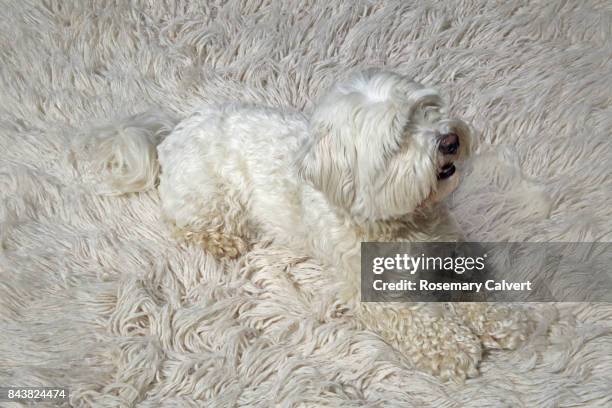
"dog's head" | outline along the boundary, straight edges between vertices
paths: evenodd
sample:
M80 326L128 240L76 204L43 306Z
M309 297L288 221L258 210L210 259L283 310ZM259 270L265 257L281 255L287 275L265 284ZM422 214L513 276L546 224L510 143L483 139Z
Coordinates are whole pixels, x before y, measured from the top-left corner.
M437 92L400 75L385 71L371 70L350 77L348 81L338 84L321 100L311 118L309 138L298 155L298 169L301 177L323 193L331 203L346 210L353 216L368 220L383 220L408 214L429 202L441 200L457 186L459 174L455 165L469 155L472 143L469 126L462 121L447 117L442 100Z

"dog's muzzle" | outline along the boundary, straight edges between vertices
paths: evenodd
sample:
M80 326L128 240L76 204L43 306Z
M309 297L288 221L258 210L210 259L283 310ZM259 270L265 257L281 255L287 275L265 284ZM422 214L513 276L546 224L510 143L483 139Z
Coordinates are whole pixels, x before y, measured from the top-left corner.
M439 150L442 154L447 155L451 155L456 154L459 148L459 137L455 133L450 133L445 135L441 138L439 146Z
M438 148L440 153L445 156L451 156L457 154L460 146L459 139L458 135L454 133L449 133L441 137ZM437 177L440 180L446 179L452 176L455 172L456 168L452 161L449 161L441 167Z

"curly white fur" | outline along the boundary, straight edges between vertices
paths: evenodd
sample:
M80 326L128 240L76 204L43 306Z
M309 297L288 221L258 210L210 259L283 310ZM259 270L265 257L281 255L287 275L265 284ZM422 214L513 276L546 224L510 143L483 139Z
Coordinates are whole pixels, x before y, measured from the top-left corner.
M371 69L354 75L334 86L319 103L310 119L298 112L236 103L202 106L182 121L161 141L170 119L165 116L148 114L130 119L114 133L103 132L98 136L101 152L98 163L111 168L112 185L120 192L144 190L152 186L158 173L154 150L156 144L161 171L159 189L164 217L172 226L178 237L199 241L214 256L234 257L243 253L251 242L263 239L310 254L335 270L344 287L340 295L343 300L355 303L359 294L360 243L364 241L409 241L456 240L461 237L441 200L458 185L459 170L441 179L441 171L462 162L471 153L472 139L469 126L461 120L449 118L439 92L392 72ZM466 324L460 324L440 312L440 305L425 312L421 306L389 309L377 304L362 304L357 311L361 322L401 348L417 366L447 379L460 379L474 375L481 356L481 342ZM524 323L519 316L495 337L506 347L514 347L524 334ZM441 151L441 140L448 134L458 142L458 147L450 153ZM474 315L474 309L486 314L487 306L474 305L466 307L466 315ZM481 335L493 337L486 329Z

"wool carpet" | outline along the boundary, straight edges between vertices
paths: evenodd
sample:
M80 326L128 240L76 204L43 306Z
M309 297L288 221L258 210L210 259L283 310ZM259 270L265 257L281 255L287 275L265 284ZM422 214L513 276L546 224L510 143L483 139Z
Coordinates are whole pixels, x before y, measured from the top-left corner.
M152 108L162 108L182 116L199 103L240 100L269 105L286 105L308 112L327 86L350 71L381 65L441 89L456 114L472 123L480 144L471 173L449 201L456 218L470 239L484 241L612 241L612 146L612 6L608 0L415 1L265 0L212 1L172 0L2 0L0 14L0 385L70 387L70 406L211 407L599 407L612 405L612 304L531 304L528 309L539 325L520 350L488 352L480 365L480 375L461 384L445 383L412 369L404 357L374 334L360 329L350 315L340 313L324 269L313 260L263 243L235 262L219 263L200 248L175 243L162 225L156 191L122 196L100 195L100 175L88 165L87 154L74 147L99 127Z

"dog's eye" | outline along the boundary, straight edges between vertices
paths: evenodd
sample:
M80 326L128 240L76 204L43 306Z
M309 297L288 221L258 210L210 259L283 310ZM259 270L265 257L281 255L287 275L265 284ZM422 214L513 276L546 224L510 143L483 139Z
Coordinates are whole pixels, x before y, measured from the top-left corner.
M423 118L427 121L435 121L439 119L440 117L440 108L437 104L435 105L429 105L423 108L422 113L423 111Z
M425 115L429 115L433 113L438 113L439 111L439 106L436 104L432 103L428 103L422 107L422 109Z

